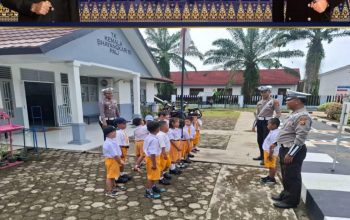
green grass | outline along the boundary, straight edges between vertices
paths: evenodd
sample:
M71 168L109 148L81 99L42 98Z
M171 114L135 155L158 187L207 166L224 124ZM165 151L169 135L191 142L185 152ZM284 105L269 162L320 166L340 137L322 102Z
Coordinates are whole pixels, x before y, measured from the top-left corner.
M238 118L241 112L230 109L205 109L203 110L202 110L204 118L205 117L221 117Z

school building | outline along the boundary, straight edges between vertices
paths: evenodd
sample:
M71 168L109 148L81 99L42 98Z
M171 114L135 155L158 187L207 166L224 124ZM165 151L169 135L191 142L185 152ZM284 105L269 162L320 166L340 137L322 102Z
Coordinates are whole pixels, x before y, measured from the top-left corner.
M243 82L243 71L238 71L234 72L223 70L213 70L211 71L189 71L184 74L184 95L197 95L200 93L211 93L215 90L216 91L224 90L226 87L226 95L241 95L241 89ZM272 85L272 94L277 95L286 95L287 89L296 90L300 79L299 73L299 69L295 69L296 74L289 73L282 69L262 69L259 74L260 78L260 85ZM181 94L181 72L171 72L171 78L174 82L176 87L176 94L179 95Z
M99 115L98 102L102 99L101 89L109 87L114 87L114 96L117 100L122 117L130 120L132 116L141 114L140 104L153 103L156 91L155 84L167 80L162 78L157 65L138 29L120 29L114 28L96 29L86 28L82 29L72 28L0 28L0 108L11 115L13 123L22 124L27 127L41 123L41 117L45 126L56 127L72 125L72 139L70 143L81 144L88 142L85 133L84 115Z
M350 65L348 65L323 73L322 72L319 76L320 81L319 90L319 95L322 96L335 95L350 94Z

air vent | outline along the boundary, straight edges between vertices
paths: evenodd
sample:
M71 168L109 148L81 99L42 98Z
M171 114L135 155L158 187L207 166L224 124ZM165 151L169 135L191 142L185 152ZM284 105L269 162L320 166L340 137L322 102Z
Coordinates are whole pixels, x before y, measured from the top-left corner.
M68 74L63 73L59 74L61 75L61 83L64 84L68 84Z
M80 76L80 83L83 84L88 84L89 80L88 77L84 76Z
M11 68L9 67L4 66L0 66L0 78L3 79L12 79Z

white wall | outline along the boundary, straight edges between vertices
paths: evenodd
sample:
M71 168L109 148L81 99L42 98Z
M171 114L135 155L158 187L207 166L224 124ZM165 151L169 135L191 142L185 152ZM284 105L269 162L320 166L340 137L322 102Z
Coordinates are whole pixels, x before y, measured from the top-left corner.
M130 81L128 80L122 80L118 81L119 99L119 104L131 104L131 88Z
M155 83L153 82L146 82L146 102L149 103L153 103L154 101L154 96L156 95L157 91L156 86L155 88Z
M350 86L350 67L346 68L335 70L325 75L320 74L320 80L319 95L335 95L337 86Z

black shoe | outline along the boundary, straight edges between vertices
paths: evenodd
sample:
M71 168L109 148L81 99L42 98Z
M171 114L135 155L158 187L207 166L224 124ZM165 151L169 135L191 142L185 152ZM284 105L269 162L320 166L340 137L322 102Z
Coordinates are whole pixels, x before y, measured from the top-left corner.
M276 184L276 182L275 178L272 178L268 176L266 177L261 179L263 183L270 184L271 183L272 184Z
M155 184L152 188L152 191L155 193L159 193L157 194L162 193L167 191L163 188L158 188Z
M263 160L263 158L261 157L255 157L257 158L253 158L253 160Z
M193 154L189 154L188 157L192 158L195 157Z
M284 209L295 208L297 207L297 205L289 204L283 201L279 201L281 202L274 203L274 205L275 207Z
M132 177L126 174L123 175L121 176L129 181L133 178Z
M164 173L163 176L165 179L171 180L172 177L167 173Z
M187 159L182 162L189 164L192 163L192 162L188 157Z
M279 194L280 195L275 195L270 198L273 200L278 201L282 201L283 199L283 197Z
M260 165L264 166L265 164L263 160L260 162Z
M169 173L175 175L179 175L183 172L177 169L172 169L174 170L169 170Z
M261 178L261 182L264 182L270 177L268 176L264 177Z
M121 176L116 180L114 181L117 183L124 183L128 182L128 178L123 177L125 176Z
M170 184L169 180L168 180L164 178L159 180L159 184L166 185L170 185Z

